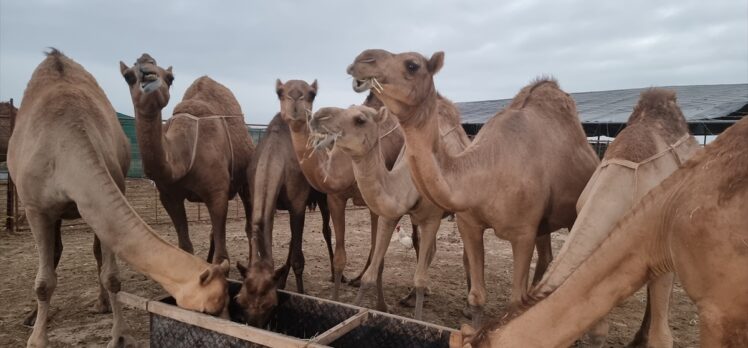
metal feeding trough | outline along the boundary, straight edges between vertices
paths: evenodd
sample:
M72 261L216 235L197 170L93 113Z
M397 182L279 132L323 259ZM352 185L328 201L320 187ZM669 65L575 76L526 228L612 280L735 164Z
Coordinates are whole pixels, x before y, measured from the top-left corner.
M168 297L157 300L149 300L119 291L118 300L123 304L148 311L150 315L150 347L354 347L358 348L379 347L448 347L450 336L455 330L428 323L351 305L280 290L277 295L279 303L273 313L267 330L255 328L239 322L231 321L183 309L176 306L173 298ZM240 291L241 284L232 280L229 285L231 299ZM239 309L233 301L229 307L233 319Z

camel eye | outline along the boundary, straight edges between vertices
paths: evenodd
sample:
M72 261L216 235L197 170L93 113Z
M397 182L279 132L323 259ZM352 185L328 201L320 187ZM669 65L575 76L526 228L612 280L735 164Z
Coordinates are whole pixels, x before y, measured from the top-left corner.
M406 68L410 73L414 73L418 70L420 66L414 62L412 61L407 61L406 64Z
M366 123L366 119L362 117L358 116L359 117L355 117L354 121L356 125L360 126Z

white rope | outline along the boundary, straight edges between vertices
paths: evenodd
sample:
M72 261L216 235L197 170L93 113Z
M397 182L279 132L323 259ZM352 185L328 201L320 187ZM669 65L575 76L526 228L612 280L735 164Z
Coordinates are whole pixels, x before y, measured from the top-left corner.
M190 163L185 173L190 173L195 161L199 136L200 120L221 120L228 139L231 161L231 166L230 179L233 180L234 169L235 161L232 141L226 118L236 118L243 117L243 115L215 115L200 117L195 116L191 114L182 112L173 115L172 118L184 117L196 121L195 133Z

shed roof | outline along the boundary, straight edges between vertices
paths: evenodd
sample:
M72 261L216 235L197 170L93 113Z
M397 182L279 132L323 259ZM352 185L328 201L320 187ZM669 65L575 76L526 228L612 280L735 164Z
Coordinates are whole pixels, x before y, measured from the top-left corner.
M678 102L688 122L711 120L722 118L741 110L747 111L748 105L748 84L722 84L720 85L699 85L663 87L676 90ZM640 93L647 88L574 93L570 94L576 102L580 118L583 123L625 123L639 98ZM462 114L462 122L466 124L482 124L510 103L511 99L493 100L455 103Z

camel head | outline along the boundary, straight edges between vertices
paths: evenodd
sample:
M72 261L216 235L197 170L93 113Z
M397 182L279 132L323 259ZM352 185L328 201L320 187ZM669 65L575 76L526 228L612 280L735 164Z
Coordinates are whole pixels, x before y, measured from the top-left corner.
M154 59L149 55L144 53L136 62L132 67L127 67L126 64L120 61L120 67L121 73L128 85L136 114L141 116L159 114L161 110L168 104L170 96L169 89L174 79L171 66L166 69L159 67Z
M292 130L296 132L301 130L307 126L307 120L311 117L313 102L316 96L318 89L317 81L316 80L310 85L304 81L298 80L290 80L284 83L278 78L276 81L276 92L281 105L281 117L289 126Z
M194 282L190 282L184 286L180 288L176 294L172 294L176 300L178 306L189 309L213 315L227 316L228 312L228 284L225 276L228 272L230 265L226 259L219 265L209 265Z
M282 268L274 271L272 265L268 260L250 261L249 267L246 267L237 261L237 268L244 279L242 288L235 297L235 301L242 309L243 320L248 324L260 328L265 327L270 319L273 310L278 304L277 290L279 281L285 270Z
M435 52L429 60L418 53L410 52L396 54L380 49L371 49L361 52L347 69L347 73L353 77L353 89L357 92L372 90L375 94L393 114L403 121L407 114L429 98L436 98L436 91L432 77L441 69L444 59L444 52Z
M317 137L323 139L319 144L330 143L334 142L334 146L339 148L354 158L363 156L370 152L378 144L379 134L379 124L385 117L386 109L376 110L365 106L353 105L346 109L331 107L322 108L315 113L310 123L310 127Z

